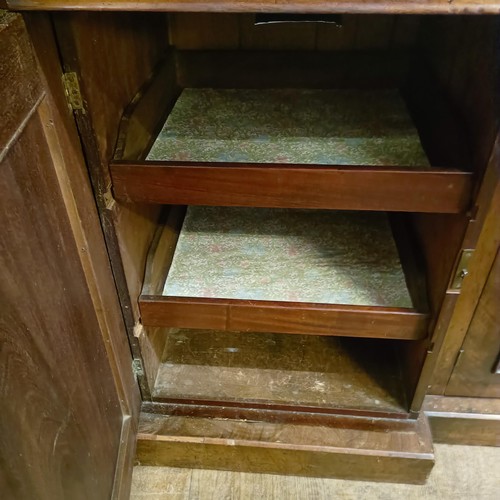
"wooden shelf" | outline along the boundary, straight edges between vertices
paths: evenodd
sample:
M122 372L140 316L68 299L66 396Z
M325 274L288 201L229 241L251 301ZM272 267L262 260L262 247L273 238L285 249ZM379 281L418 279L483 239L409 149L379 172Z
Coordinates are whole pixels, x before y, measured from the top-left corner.
M223 207L190 207L183 226L183 208L171 209L166 223L160 226L149 255L143 291L139 300L142 322L147 326L211 329L230 331L262 332L409 339L418 339L426 336L428 318L423 273L403 220L393 217L390 225L384 213L285 210Z
M262 333L234 333L200 330L174 330L166 333L165 346L152 395L154 401L163 402L272 410L325 413L341 413L406 418L408 410L405 390L395 346L388 341L375 339L355 339Z
M471 175L458 165L437 166L427 156L398 89L376 86L371 89L325 88L329 83L345 86L337 74L320 82L320 88L282 89L274 82L274 88L229 88L231 75L223 88L182 88L175 85L171 69L167 64L139 94L125 113L114 159L110 165L114 194L118 200L151 203L223 206L243 206L458 213L466 209L469 200ZM182 85L220 84L220 77L202 78L192 67L190 60L206 56L197 54L179 56ZM250 61L251 83L266 83L266 71L251 53L241 57ZM375 64L360 56L360 78ZM222 54L208 56L210 65L221 66L220 61L233 57ZM314 68L328 62L328 56L314 56ZM354 68L348 67L352 74L347 80L356 87ZM336 57L343 66L349 64L338 53ZM316 78L308 85L318 85Z

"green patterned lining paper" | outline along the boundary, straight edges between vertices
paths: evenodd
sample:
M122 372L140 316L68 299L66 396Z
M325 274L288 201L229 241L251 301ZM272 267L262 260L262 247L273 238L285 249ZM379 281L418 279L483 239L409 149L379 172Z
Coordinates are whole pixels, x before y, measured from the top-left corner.
M341 165L428 167L429 163L420 143L418 134L409 116L398 90L276 90L184 89L148 155L147 160L220 162L282 163Z
M412 308L412 303L386 213L219 207L189 207L166 282L163 294L167 296L200 297L361 305Z

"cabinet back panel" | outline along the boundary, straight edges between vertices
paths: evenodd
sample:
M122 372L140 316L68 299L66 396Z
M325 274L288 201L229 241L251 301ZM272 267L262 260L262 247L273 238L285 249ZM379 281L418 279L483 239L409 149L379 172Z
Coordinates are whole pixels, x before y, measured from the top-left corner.
M368 15L342 15L342 27L329 23L276 23L261 25L254 25L255 16L250 14L177 13L169 15L170 32L169 43L182 50L247 49L254 50L330 50L367 49L406 48L413 45L416 41L420 20L418 16Z

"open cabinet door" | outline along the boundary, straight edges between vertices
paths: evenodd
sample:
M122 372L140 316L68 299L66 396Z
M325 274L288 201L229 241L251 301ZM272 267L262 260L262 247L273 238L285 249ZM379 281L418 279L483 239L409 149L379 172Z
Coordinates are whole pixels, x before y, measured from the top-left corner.
M71 499L102 499L128 496L140 395L131 367L131 357L104 241L73 118L64 96L60 69L49 20L42 16L27 21L28 29L21 15L0 11L0 397L0 490L2 498ZM36 54L29 38L39 41Z

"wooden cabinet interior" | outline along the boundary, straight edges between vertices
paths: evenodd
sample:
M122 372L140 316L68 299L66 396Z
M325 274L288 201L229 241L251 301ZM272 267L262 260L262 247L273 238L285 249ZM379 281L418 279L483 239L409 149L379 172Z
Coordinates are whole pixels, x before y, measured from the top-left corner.
M156 390L168 336L159 326L184 326L153 323L148 327L137 327L142 317L147 326L147 307L155 302L140 296L148 252L154 239L163 204L238 205L258 206L406 211L416 243L412 246L425 262L425 284L430 316L430 328L413 335L398 336L415 340L385 340L395 351L406 397L404 411L418 412L429 381L431 365L440 344L455 301L446 291L456 258L464 244L473 249L475 238L462 239L473 218L476 195L490 154L498 124L492 105L495 89L494 50L498 19L492 16L469 17L345 16L343 27L314 24L254 27L250 14L76 13L54 13L55 28L65 69L77 72L85 105L84 111L75 111L92 178L134 355L144 361L146 375L140 378L144 399L150 399ZM182 88L399 88L432 168L417 169L345 166L303 168L275 165L268 170L252 166L149 163L144 159ZM164 275L170 244L163 246L161 264L149 262L148 277ZM257 180L245 188L241 180L255 174ZM333 190L329 186L342 178L341 189ZM278 186L284 171L289 184ZM293 195L301 185L303 193L298 199ZM192 328L207 328L201 324L189 323Z

